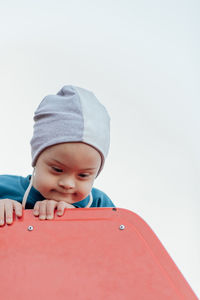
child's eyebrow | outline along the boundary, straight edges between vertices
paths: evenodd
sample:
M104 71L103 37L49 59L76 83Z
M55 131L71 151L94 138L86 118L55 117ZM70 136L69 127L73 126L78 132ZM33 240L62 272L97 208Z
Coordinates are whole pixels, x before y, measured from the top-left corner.
M93 167L89 168L84 168L79 170L80 172L83 171L89 171L96 170L96 167ZM56 159L54 159L52 158L51 160L59 164L60 165L65 166L65 167L67 166Z
M50 160L55 162L59 164L64 166L64 164L57 160L52 158L51 160L50 158Z
M95 170L97 168L93 167L95 168L88 168L82 169L79 171L84 171Z

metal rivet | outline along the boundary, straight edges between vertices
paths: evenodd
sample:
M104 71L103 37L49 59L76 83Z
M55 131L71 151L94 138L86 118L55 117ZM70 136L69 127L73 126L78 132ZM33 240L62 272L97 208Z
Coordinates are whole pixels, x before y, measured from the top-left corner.
M33 226L29 225L31 226L28 226L27 230L28 228L28 231L32 231L33 230Z
M121 230L124 230L125 228L125 226L123 224L119 226L120 231Z

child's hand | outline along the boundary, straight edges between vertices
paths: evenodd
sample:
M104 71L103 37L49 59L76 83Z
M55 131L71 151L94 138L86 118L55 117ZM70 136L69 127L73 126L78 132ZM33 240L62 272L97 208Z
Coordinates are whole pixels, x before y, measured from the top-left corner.
M16 216L21 217L22 215L22 204L14 200L8 199L1 199L0 202L0 226L3 226L6 221L6 224L12 224L13 220L13 211L15 211Z
M54 212L57 207L57 214L58 216L62 216L66 208L75 208L74 206L63 201L48 200L44 200L42 201L38 201L35 203L34 210L33 212L34 216L38 216L41 220L49 219L53 219L54 217Z

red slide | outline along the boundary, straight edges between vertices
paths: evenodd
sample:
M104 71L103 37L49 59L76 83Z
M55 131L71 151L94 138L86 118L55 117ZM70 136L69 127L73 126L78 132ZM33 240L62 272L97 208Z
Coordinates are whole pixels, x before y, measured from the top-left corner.
M40 221L32 215L32 210L25 210L22 219L16 219L12 225L0 228L0 299L11 300L35 300L39 299L58 300L68 299L73 300L105 300L178 300L185 299L192 300L198 299L150 227L136 214L126 209L106 208L80 208L78 209L68 209L63 217L57 217L53 220L47 221Z

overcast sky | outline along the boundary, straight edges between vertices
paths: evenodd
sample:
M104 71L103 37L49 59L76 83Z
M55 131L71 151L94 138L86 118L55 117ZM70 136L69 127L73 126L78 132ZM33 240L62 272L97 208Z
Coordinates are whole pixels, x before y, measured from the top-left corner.
M76 0L28 0L0 0L0 53L1 105L0 113L1 147L0 165L2 174L16 174L24 176L32 172L29 141L32 135L33 113L42 98L48 94L55 94L64 84L73 84L93 91L100 100L107 108L111 116L112 123L110 152L104 169L94 185L106 192L117 206L130 209L138 214L147 222L157 235L195 292L200 296L200 237L200 223L199 218L200 200L200 142L199 138L200 124L199 116L200 110L199 90L200 67L200 2L196 0L170 0L166 1L154 0Z

